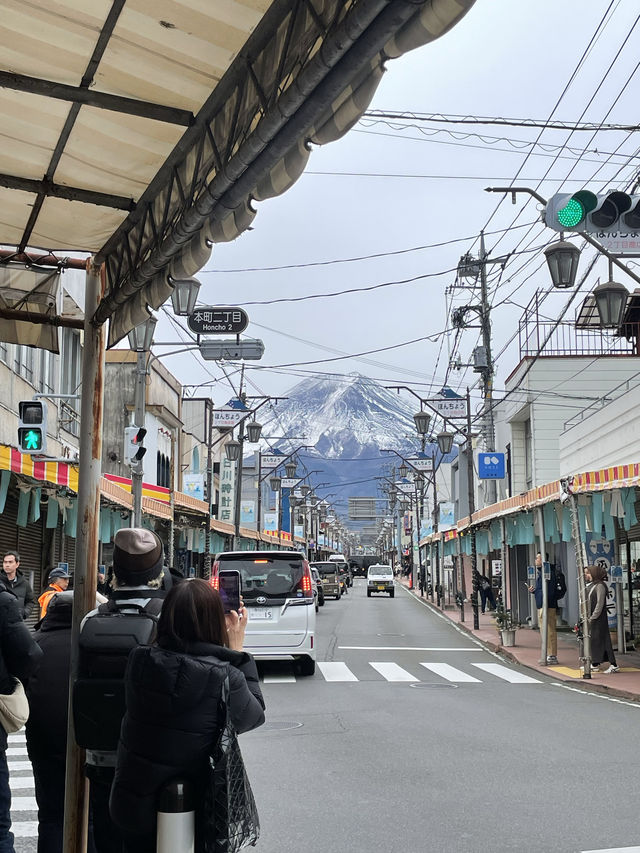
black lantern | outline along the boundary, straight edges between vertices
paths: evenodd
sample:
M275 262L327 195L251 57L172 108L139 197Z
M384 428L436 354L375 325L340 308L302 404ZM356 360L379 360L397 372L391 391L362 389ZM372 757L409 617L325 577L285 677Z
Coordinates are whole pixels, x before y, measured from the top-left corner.
M401 479L405 479L407 476L408 470L406 464L405 465L404 462L400 465L399 470L399 475Z
M128 333L128 337L130 348L136 352L149 352L151 348L157 319L155 315L150 315L148 319L143 323L135 327Z
M246 433L248 442L253 444L257 443L260 439L262 425L255 421L246 424Z
M420 435L425 435L428 433L431 416L430 414L422 410L421 411L413 415L415 423L417 432Z
M241 449L241 445L239 441L233 440L229 440L225 445L225 451L227 460L231 462L235 462L239 460Z
M275 477L271 477L269 481L270 487L274 492L279 492L281 487L281 478L277 476L273 476Z
M309 486L305 484L304 484L300 486L300 491L303 497L306 497L310 490Z
M292 479L296 477L297 463L293 461L285 464L286 477Z
M561 240L546 247L544 251L554 287L560 289L569 289L574 287L576 279L580 255L580 251L574 244Z
M196 302L201 284L196 278L191 277L186 279L176 280L170 280L173 287L171 297L174 314L178 316L188 316L194 312Z
M444 456L450 453L453 445L454 435L455 434L444 431L437 434L437 442L440 452Z
M618 328L622 323L624 316L627 300L629 295L627 289L621 284L611 281L609 281L596 286L593 293L600 321L601 328Z

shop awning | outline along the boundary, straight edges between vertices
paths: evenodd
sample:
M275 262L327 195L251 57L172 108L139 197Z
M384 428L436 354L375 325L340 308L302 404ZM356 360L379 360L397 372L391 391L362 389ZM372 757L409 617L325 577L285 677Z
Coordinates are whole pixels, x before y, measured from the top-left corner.
M107 291L95 317L96 324L110 319L109 345L113 345L169 298L172 280L196 273L210 256L212 244L230 240L249 227L256 212L251 204L285 192L303 172L312 146L332 142L348 131L367 108L389 60L442 36L464 16L475 0L196 0L155 4L144 0L114 0L110 3L35 0L27 4L13 3L3 8L4 70L0 71L0 118L4 132L0 155L0 242L21 252L33 247L61 255L72 250L92 253L106 264ZM460 66L452 57L451 72Z

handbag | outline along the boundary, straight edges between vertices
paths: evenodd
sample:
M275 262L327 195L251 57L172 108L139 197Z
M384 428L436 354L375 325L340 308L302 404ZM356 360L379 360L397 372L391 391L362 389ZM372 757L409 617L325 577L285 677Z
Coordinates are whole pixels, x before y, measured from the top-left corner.
M10 694L0 694L0 724L7 734L16 732L24 726L28 719L29 715L29 706L27 697L22 683L19 679L15 678L14 691Z
M260 826L257 808L242 756L236 731L229 714L229 679L227 675L223 684L219 713L221 723L220 734L209 759L209 775L196 840L196 850L200 853L235 853L248 845L254 846L259 838Z

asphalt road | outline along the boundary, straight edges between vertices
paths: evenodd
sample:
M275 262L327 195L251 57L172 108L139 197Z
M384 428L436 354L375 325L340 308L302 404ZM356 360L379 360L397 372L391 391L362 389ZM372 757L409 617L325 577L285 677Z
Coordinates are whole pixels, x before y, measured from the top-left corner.
M565 853L629 848L640 851L640 831L637 812L640 706L569 688L493 655L398 586L395 597L366 597L364 580L357 578L348 596L329 602L319 611L317 625L318 668L314 677L297 676L289 663L261 664L268 719L262 728L241 736L241 744L261 816L262 833L256 849L259 853L475 853L511 851L561 851ZM13 818L33 833L33 802L26 799ZM16 853L36 851L34 836L16 838ZM16 785L28 782L29 770L23 766L11 772ZM14 798L33 797L33 790L14 787ZM17 753L9 762L27 761Z

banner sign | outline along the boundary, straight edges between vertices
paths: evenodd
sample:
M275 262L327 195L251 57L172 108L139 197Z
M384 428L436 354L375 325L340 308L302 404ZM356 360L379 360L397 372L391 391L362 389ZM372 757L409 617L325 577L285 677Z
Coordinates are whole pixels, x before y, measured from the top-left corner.
M213 427L217 429L233 429L247 414L247 410L233 409L223 409L213 410Z
M408 463L414 468L422 472L431 472L433 469L433 458L424 456L426 457L411 457L407 459Z
M234 518L235 476L236 463L224 458L220 464L220 493L218 517L220 521L232 522Z
M201 501L205 501L204 490L204 475L200 474L183 474L183 489L186 494Z
M266 532L277 532L277 512L269 512L264 514L263 519L263 530Z
M426 399L426 403L439 414L447 418L467 418L467 411L466 398L462 397L438 397Z
M242 500L240 507L240 522L244 524L253 524L255 521L255 501L251 500Z
M276 467L281 464L286 457L280 454L261 454L261 467L264 469L271 469Z

